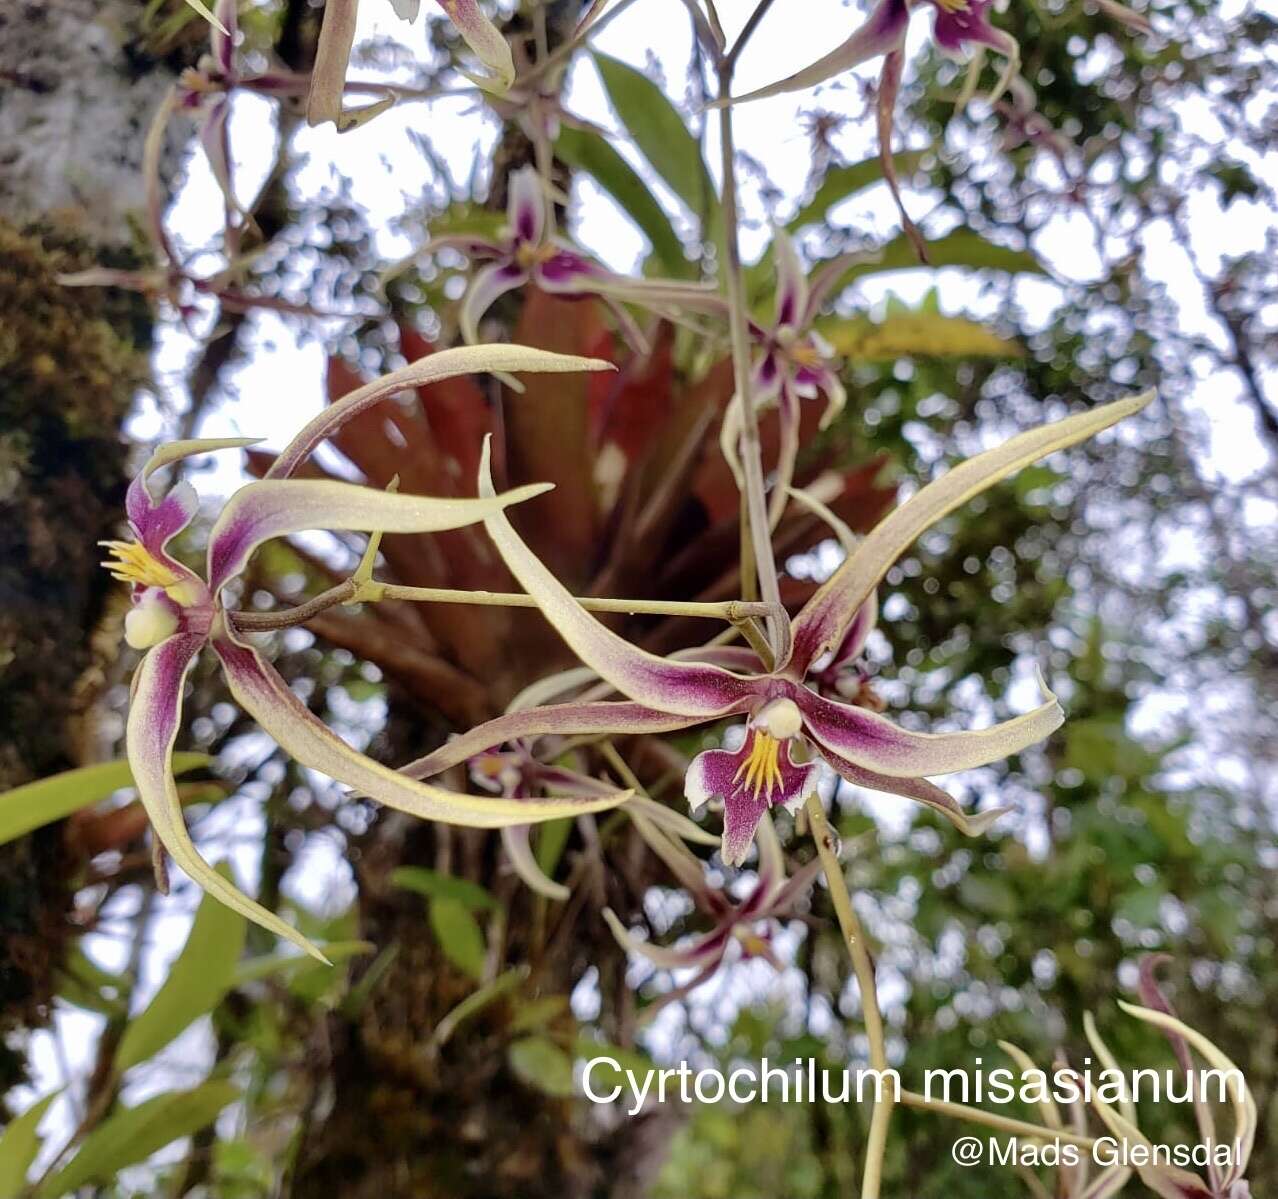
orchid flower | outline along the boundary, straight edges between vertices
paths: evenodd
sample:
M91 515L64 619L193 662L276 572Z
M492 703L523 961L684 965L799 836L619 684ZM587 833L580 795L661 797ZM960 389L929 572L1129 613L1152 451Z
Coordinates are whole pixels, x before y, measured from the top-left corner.
M308 124L317 125L332 121L341 132L360 126L394 103L393 93L376 103L355 111L344 110L343 97L348 88L346 77L356 29L359 0L327 0L316 56L307 108ZM437 0L438 4L452 21L465 42L491 74L462 74L481 89L503 95L515 81L515 70L509 44L497 28L483 13L477 0ZM409 22L415 20L420 10L420 0L390 0L396 15Z
M498 239L489 241L470 235L451 235L434 239L425 247L426 251L449 246L488 263L477 272L462 302L459 323L465 341L474 344L478 339L478 325L484 314L501 295L532 282L547 292L575 298L596 295L608 303L624 328L642 343L629 317L619 305L622 301L652 306L690 303L717 307L720 303L713 286L672 281L638 280L606 270L553 235L553 214L539 174L530 166L511 173L509 184L508 221Z
M992 98L997 98L1019 70L1019 47L1015 39L989 22L994 0L878 0L867 20L836 48L793 75L742 96L732 98L731 103L741 103L805 89L826 81L861 64L903 49L913 8L921 4L930 5L935 13L933 36L938 47L949 56L960 56L972 47L993 49L1007 59L1007 66Z
M413 781L355 751L317 719L237 628L225 589L242 573L255 549L267 540L311 529L418 533L460 528L548 490L548 485L531 485L479 499L441 499L395 494L343 482L286 479L321 439L358 413L404 388L477 369L567 371L608 365L514 346L475 348L432 355L352 393L310 422L279 456L268 478L242 486L225 504L210 533L204 579L169 554L168 544L191 523L198 506L194 489L184 481L161 493L152 477L161 469L196 454L254 444L248 439L181 441L160 446L128 489L125 508L133 540L108 542L107 567L115 578L130 585L133 605L124 622L128 645L145 653L134 674L127 726L127 754L139 793L160 844L195 883L230 907L321 959L322 955L291 926L244 895L203 860L186 829L170 760L180 721L184 681L198 653L209 645L217 656L234 699L295 759L389 806L422 818L477 827L494 827L602 810L627 799L625 792L517 802L464 795Z
M1160 1162L1154 1154L1132 1158L1141 1180L1149 1190L1165 1199L1250 1199L1251 1189L1245 1177L1257 1130L1258 1109L1241 1071L1213 1042L1175 1017L1152 976L1157 960L1145 959L1141 971L1141 993L1154 1006L1138 1006L1119 1001L1118 1006L1129 1015L1164 1032L1188 1077L1194 1078L1192 1051L1197 1053L1216 1074L1199 1076L1218 1078L1226 1088L1235 1119L1227 1167L1210 1161L1206 1180L1175 1166ZM1151 1144L1137 1126L1135 1106L1126 1097L1115 1108L1094 1094L1093 1105L1112 1134L1128 1145L1151 1149ZM1107 1069L1116 1069L1114 1058L1099 1035L1090 1014L1085 1019L1085 1029L1092 1048ZM1195 1101L1196 1114L1205 1143L1218 1144L1208 1104Z
M586 612L528 548L500 512L484 522L508 568L579 658L627 700L566 703L512 713L489 721L403 769L413 778L428 778L484 750L515 738L551 734L636 734L666 732L734 717L745 717L739 749L709 749L693 759L685 779L685 795L694 809L716 796L724 802L723 858L729 865L744 862L762 816L773 806L797 807L816 788L822 760L850 783L911 798L938 810L963 832L977 835L1002 813L1002 809L969 817L948 794L923 776L966 770L1007 757L1047 737L1064 720L1060 705L1046 688L1042 704L1029 713L982 731L927 734L902 729L874 711L832 700L806 682L807 673L841 645L865 603L895 560L919 535L970 498L1037 459L1085 439L1149 404L1150 392L1025 432L959 465L926 486L879 524L783 629L773 669L748 675L710 663L655 657L630 644ZM493 497L487 445L481 460L479 495Z
M773 242L777 279L774 321L768 329L751 320L750 333L758 352L751 376L751 396L756 413L777 405L780 415L780 452L769 517L774 528L783 512L799 448L800 399L824 395L827 403L820 425L826 429L846 404L846 394L833 365L834 351L812 328L814 319L842 271L823 268L810 287L792 239L782 230L776 229ZM720 434L720 447L740 487L745 485L738 449L743 423L741 395L734 395L724 414ZM846 267L846 259L842 256L834 261Z
M661 970L696 970L692 979L664 995L645 1013L649 1018L668 1003L684 998L710 979L727 960L734 945L744 959L762 958L780 972L784 967L771 946L771 922L793 917L821 871L820 859L816 857L787 879L780 843L769 818L764 817L759 826L759 864L754 883L739 903L706 883L701 862L684 847L640 817L635 821L649 846L662 858L695 904L713 922L710 930L677 947L660 946L631 934L611 909L604 908L603 915L619 944L629 952L645 958Z
M533 739L515 741L509 750L483 752L467 762L469 777L480 789L512 799L521 800L547 795L587 798L617 795L619 787L562 765L548 764L533 753ZM501 830L503 846L514 870L532 891L560 902L570 896L569 888L549 878L538 863L531 847L529 824L504 826ZM715 840L688 819L643 795L634 794L625 808L632 817L638 812L653 823L679 836L703 843L715 844Z

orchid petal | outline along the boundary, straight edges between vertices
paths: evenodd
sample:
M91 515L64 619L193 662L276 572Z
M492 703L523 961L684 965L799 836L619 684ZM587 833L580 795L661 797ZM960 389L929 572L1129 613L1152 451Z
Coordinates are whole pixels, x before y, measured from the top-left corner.
M1170 1036L1180 1037L1199 1053L1208 1064L1229 1082L1230 1099L1235 1119L1233 1164L1225 1181L1232 1181L1241 1177L1252 1152L1258 1121L1257 1106L1241 1071L1213 1042L1172 1015L1149 1008L1136 1006L1120 1000L1117 1004L1123 1011L1137 1019L1161 1029Z
M661 969L674 970L701 966L708 962L721 960L726 946L726 938L721 934L709 934L683 949L660 946L635 936L626 929L611 908L604 908L602 914L618 943L628 952L644 957Z
M186 4L216 29L223 33L228 32L221 20L202 0L185 0Z
M237 0L218 0L214 13L210 35L210 47L214 58L227 77L233 75L233 60L238 18L237 9Z
M480 499L417 497L352 484L322 480L268 479L246 484L227 501L211 531L208 546L208 584L215 593L243 569L254 550L266 540L314 529L399 533L427 533L473 525L510 505L544 493L551 485L534 483L497 496Z
M627 809L628 813L637 811L642 813L664 832L691 842L709 847L719 845L719 838L682 814L646 796L637 794L628 802Z
M822 747L855 764L895 778L952 773L985 765L1008 757L1046 738L1064 722L1064 714L1056 698L1041 681L1044 702L1032 711L984 730L943 733L919 733L906 730L881 715L863 708L842 704L803 689L796 698L803 713L805 728Z
M631 819L644 842L665 864L674 877L694 901L705 910L717 916L722 915L727 906L720 893L709 888L706 883L703 863L678 840L667 833L656 820L650 819L646 808L636 806L633 799L623 810ZM711 842L717 846L720 840L715 836Z
M776 472L769 501L769 530L775 530L785 512L800 446L800 430L801 416L798 399L788 385L783 385L779 407L780 435ZM789 657L778 655L778 660L784 662Z
M229 97L223 96L218 98L210 108L200 126L199 137L213 175L223 198L225 210L230 215L241 211L234 196L228 125L230 113Z
M896 105L904 66L904 50L898 47L886 55L881 71L876 104L876 120L879 144L879 156L882 172L901 221L903 232L912 245L921 264L929 262L925 239L911 218L902 199L892 147Z
M758 824L773 805L796 809L815 789L820 777L819 762L795 763L791 754L794 741L786 741L778 749L775 774L768 777L766 787L748 773L759 731L749 727L744 744L736 751L720 749L704 751L693 760L685 777L685 794L693 811L712 797L722 797L724 805L724 826L721 854L726 865L740 866L748 855Z
M172 751L180 721L182 694L185 678L205 640L201 635L179 634L152 648L142 659L134 675L126 735L128 760L143 804L155 835L176 865L202 889L239 914L292 943L320 961L326 961L322 953L294 928L243 894L229 880L210 867L197 850L188 832L172 771Z
M459 312L459 325L464 339L468 345L476 345L479 341L478 325L481 319L495 301L501 296L527 283L529 278L528 272L510 260L492 263L482 268L476 273L462 302Z
M506 92L515 81L516 73L509 43L497 28L483 13L477 0L436 0L452 21L466 43L479 60L493 73L493 77L467 76L480 87L500 94Z
M779 330L798 330L807 311L808 301L807 280L793 240L783 229L775 228L774 233L773 248L776 267L775 327Z
M540 246L544 238L546 229L546 198L540 176L534 167L528 166L513 172L510 177L507 213L509 234L517 245Z
M964 461L923 488L878 524L834 575L814 594L794 621L795 660L802 668L836 645L859 608L898 557L922 533L972 497L1038 459L1078 443L1148 406L1155 394L1151 391L1022 433L999 446Z
M832 78L860 64L889 53L903 44L909 21L908 0L879 0L867 21L837 48L798 72L763 88L731 99L730 103L738 104L809 88Z
M230 439L197 439L168 442L157 447L128 488L125 504L126 516L139 542L154 556L168 563L173 561L163 552L169 541L189 525L198 510L198 498L193 487L184 481L171 488L162 496L157 496L151 484L151 476L159 469L188 457L227 448L241 448L257 444L255 439L234 438Z
M1001 1049L1012 1058L1020 1070L1022 1079L1035 1077L1041 1075L1046 1079L1046 1073L1039 1068L1025 1051L1007 1041L1000 1040L998 1043ZM1045 1125L1052 1130L1064 1130L1064 1124L1058 1108L1049 1093L1045 1091L1044 1097L1037 1102L1037 1107Z
M529 824L507 826L501 830L502 843L508 858L517 875L531 890L549 899L561 902L572 896L569 888L550 879L542 870L531 847Z
M856 549L858 538L849 525L824 503L809 491L790 487L790 496L826 523L838 541L846 556L850 556Z
M823 866L819 857L814 857L802 866L778 888L771 894L762 915L781 915L787 913L793 904L811 889L817 878L823 872Z
M1118 1101L1119 1112L1124 1120L1135 1126L1137 1122L1136 1109L1122 1072L1114 1056L1100 1036L1092 1012L1084 1012L1083 1019L1085 1035L1105 1070L1109 1078L1120 1080L1121 1095Z
M1115 1165L1109 1167L1088 1184L1084 1190L1079 1194L1078 1199L1111 1199L1122 1191L1131 1177L1131 1167Z
M941 788L925 778L904 778L888 776L859 766L824 747L818 745L818 751L829 766L847 782L868 789L902 796L923 804L938 812L966 836L980 836L998 819L1013 809L1006 807L991 809L972 815L965 813L956 800Z
M308 125L315 126L331 121L341 130L343 126L343 102L348 64L355 37L359 0L327 0L323 13L322 22L312 73L306 113Z
M487 750L514 740L553 734L571 735L660 733L680 730L701 721L699 717L688 718L676 716L635 703L617 702L575 703L517 711L491 720L455 737L434 751L401 768L400 773L415 779L430 778Z
M560 697L594 682L598 679L597 673L588 667L574 667L542 678L524 688L507 705L507 713L523 711L543 706Z
M485 520L485 526L509 569L578 657L625 695L651 708L683 716L712 717L731 711L755 692L755 682L712 666L663 660L632 645L593 618L527 547L501 512ZM481 458L478 489L481 496L494 496L490 465L490 441L486 438Z
M601 360L561 354L519 345L477 345L456 347L432 353L361 386L331 405L313 419L292 439L266 473L266 479L286 477L294 472L316 447L351 419L390 397L404 391L425 387L464 374L486 372L538 372L557 373L616 370L614 365Z
M580 799L516 799L476 797L414 781L354 750L310 712L273 668L252 648L228 637L216 639L213 644L223 664L230 691L242 708L297 762L321 772L387 806L421 818L477 828L497 828L578 815L611 808L629 798L630 792Z
M769 896L783 885L786 877L784 855L776 831L769 814L765 813L759 822L755 835L759 852L757 893Z

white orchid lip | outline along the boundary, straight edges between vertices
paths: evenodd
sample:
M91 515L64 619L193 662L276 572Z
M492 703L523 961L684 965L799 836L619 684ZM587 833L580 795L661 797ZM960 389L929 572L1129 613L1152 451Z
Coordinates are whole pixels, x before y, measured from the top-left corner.
M167 639L177 631L179 624L179 616L164 599L162 590L153 588L147 590L125 618L125 640L130 647L136 650L148 649Z

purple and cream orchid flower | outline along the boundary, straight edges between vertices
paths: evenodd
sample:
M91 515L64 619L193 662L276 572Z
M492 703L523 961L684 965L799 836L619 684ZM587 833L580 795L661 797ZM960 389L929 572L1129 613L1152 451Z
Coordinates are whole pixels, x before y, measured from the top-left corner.
M1229 1161L1209 1160L1206 1179L1158 1159L1149 1140L1138 1127L1135 1106L1127 1096L1114 1107L1095 1094L1091 1102L1110 1132L1126 1145L1146 1149L1146 1154L1132 1157L1138 1176L1148 1189L1164 1199L1250 1199L1251 1191L1246 1175L1258 1125L1258 1109L1242 1072L1213 1042L1175 1017L1152 976L1154 965L1145 960L1141 972L1141 993L1153 1006L1137 1006L1118 1000L1118 1006L1127 1014L1164 1032L1188 1078L1215 1079L1226 1092L1234 1117L1233 1136L1227 1144ZM1085 1019L1085 1031L1094 1052L1107 1069L1117 1071L1116 1061L1098 1033L1090 1013ZM1195 1102L1199 1130L1205 1144L1221 1147L1225 1144L1216 1137L1213 1119L1207 1102ZM1193 1052L1207 1064L1208 1072L1194 1072Z
M536 168L524 167L510 175L506 225L497 240L486 240L470 235L449 235L429 241L424 252L449 246L487 263L476 274L462 302L458 323L464 339L470 344L477 342L479 321L495 301L504 294L532 282L546 292L570 298L599 297L610 307L628 337L640 345L643 339L620 304L627 302L653 307L687 304L715 306L721 304L712 285L637 279L612 272L592 261L553 233L553 211Z
M159 447L130 486L125 509L133 540L106 543L111 556L104 566L131 588L133 605L124 622L128 645L145 652L134 674L127 726L127 757L158 842L195 883L233 909L323 960L320 952L288 924L247 897L205 863L187 831L170 761L180 722L184 681L198 653L207 646L217 655L233 698L293 758L388 806L422 818L488 829L611 808L629 797L625 791L517 801L470 796L413 781L353 749L315 717L237 627L226 593L260 544L309 529L419 533L460 528L548 490L548 485L528 485L499 496L449 499L403 495L343 482L286 478L321 440L355 415L407 387L479 369L568 371L607 368L607 364L513 346L466 348L428 356L348 395L314 419L281 453L266 478L241 487L224 505L208 537L206 576L200 577L170 554L168 546L193 520L199 505L193 487L182 481L165 492L156 489L155 472L193 455L254 444L246 439L179 441Z
M993 94L991 102L1003 91L1019 69L1020 53L1016 40L989 22L994 0L878 0L866 21L836 48L801 70L781 80L731 100L734 104L757 100L809 88L833 78L864 63L901 51L904 47L912 10L921 6L930 6L935 12L933 35L935 43L946 54L959 57L972 48L991 48L1007 60L1007 66Z
M733 717L744 718L740 748L707 750L695 758L687 772L684 791L694 807L716 796L724 800L723 858L729 865L744 862L762 816L773 806L798 807L817 786L820 760L852 784L906 796L932 807L967 834L978 834L1002 813L1000 809L969 817L952 797L924 776L967 770L1005 758L1045 738L1063 722L1063 711L1049 691L1034 711L981 731L926 734L905 730L875 712L828 698L805 681L809 671L841 646L864 605L896 559L923 532L973 496L1039 458L1083 440L1147 406L1153 395L1147 393L1031 430L958 465L923 488L876 527L783 630L773 670L747 675L712 663L656 657L630 644L586 612L523 542L500 512L484 522L508 568L579 658L627 700L566 703L511 713L480 726L403 769L414 778L428 778L482 751L516 738L552 734L638 734L668 732ZM487 446L481 462L479 495L493 497Z
M780 415L780 451L769 514L771 527L775 527L783 512L798 453L800 428L799 400L824 395L827 404L820 425L826 429L846 404L846 394L835 366L835 352L811 327L839 272L823 268L810 286L792 239L782 230L776 229L773 244L777 278L774 321L770 329L751 321L750 334L758 352L751 377L751 394L756 413L777 405ZM738 452L743 418L741 397L735 394L725 411L720 432L720 447L740 487L745 482ZM835 261L846 266L845 257Z
M349 88L346 76L356 31L359 0L326 0L307 106L307 119L311 126L333 121L340 133L358 127L389 107L394 101L393 89L381 88L375 90L389 93L376 103L354 111L344 109L343 98ZM436 0L464 40L490 74L461 73L482 90L502 95L515 81L515 69L509 44L497 28L483 13L478 0ZM420 0L391 0L396 15L409 22L415 20L420 10Z
M762 958L779 972L785 967L772 948L772 923L800 915L798 909L822 869L817 857L787 878L781 847L770 819L765 816L758 827L759 858L756 877L746 894L738 901L707 884L702 863L682 845L640 817L635 821L646 842L669 868L695 905L712 923L710 930L678 946L666 947L638 937L625 928L612 909L603 909L604 917L619 944L630 953L645 958L660 970L695 970L694 977L665 994L644 1013L649 1020L664 1005L682 999L704 984L727 962L735 946L740 959Z

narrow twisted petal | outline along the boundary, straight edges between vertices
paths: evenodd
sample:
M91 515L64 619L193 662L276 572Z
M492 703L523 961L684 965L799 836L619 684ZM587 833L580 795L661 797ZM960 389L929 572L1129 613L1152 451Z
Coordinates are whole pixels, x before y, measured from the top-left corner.
M487 90L503 93L515 82L516 72L510 47L501 33L484 14L477 0L438 0L439 5L450 18L465 42L480 61L493 73L493 77L472 77L476 83Z
M314 529L399 533L428 533L473 525L510 505L544 493L551 485L530 484L499 496L477 499L436 498L405 495L352 484L320 480L267 479L245 485L228 500L211 531L208 548L208 583L215 593L243 569L254 550L266 540Z
M240 211L234 195L229 135L230 98L222 95L213 103L201 124L199 134L200 140L215 180L222 195L225 208L228 213L236 213Z
M459 324L464 340L472 347L479 342L478 328L480 320L495 301L501 296L527 283L529 278L528 272L511 260L494 262L480 269L475 275L463 299L459 313Z
M774 232L774 255L776 268L775 327L779 329L798 329L807 315L808 301L808 291L806 275L792 239L783 229L777 228Z
M541 180L536 168L529 166L514 171L510 177L507 211L509 234L517 244L540 246L546 231L546 199Z
M1062 724L1065 716L1055 696L1044 688L1045 702L1035 710L984 730L933 734L909 732L884 717L862 708L839 703L805 690L796 698L804 717L805 728L822 748L856 765L892 777L905 778L958 772L998 761L1046 738Z
M684 815L645 796L636 794L628 803L626 809L628 815L638 811L666 834L697 844L716 847L719 843L719 838L701 827Z
M1258 1109L1242 1072L1215 1044L1202 1034L1168 1013L1119 1001L1119 1007L1133 1017L1158 1028L1168 1035L1181 1038L1191 1046L1226 1083L1235 1120L1233 1163L1223 1179L1226 1189L1243 1176L1253 1148L1258 1122Z
M780 436L776 471L769 500L769 529L775 530L785 511L788 502L800 445L801 417L798 398L788 383L781 387L779 406ZM787 660L779 655L779 661Z
M1151 391L1022 433L995 448L968 459L922 489L878 524L834 575L821 586L794 620L795 660L802 668L836 645L863 602L903 551L922 533L972 497L1038 459L1078 443L1146 407L1154 397Z
M613 807L630 797L628 792L585 798L514 799L479 797L451 791L412 780L354 750L310 712L273 668L246 644L220 637L212 643L222 662L232 696L269 736L300 763L317 770L387 806L421 818L470 827L497 828L583 814Z
M755 693L757 683L713 666L661 659L632 645L589 615L522 541L504 514L498 513L485 520L485 526L509 569L576 654L623 694L648 707L680 716L711 717L731 711ZM478 493L485 498L494 495L490 466L490 443L486 439L480 465Z
M126 731L128 761L154 833L171 858L198 886L241 915L294 944L318 960L326 961L320 951L294 928L240 892L232 883L212 869L199 853L188 832L172 771L172 751L180 721L182 690L188 672L205 639L198 635L179 634L154 647L144 656L135 673Z
M531 847L529 824L507 826L501 830L502 843L513 868L522 881L534 892L552 900L561 902L567 900L572 893L568 887L549 878L542 870Z
M346 75L355 35L358 11L358 0L328 0L324 8L321 29L312 73L306 113L308 124L313 126L332 121L341 129Z
M773 891L764 910L763 915L785 915L812 887L824 868L819 857L813 857L789 878L784 880L781 886Z
M207 21L219 32L227 32L220 16L208 8L203 0L185 0L187 5Z
M402 767L400 773L415 779L429 778L462 763L484 751L514 740L556 734L565 735L662 733L679 730L700 722L700 717L680 717L630 702L599 702L595 703L572 703L517 711L496 718L455 737L434 751Z
M354 417L400 392L423 387L464 374L484 372L542 372L555 373L614 370L615 366L605 361L555 353L518 345L501 344L454 347L426 355L351 392L316 416L292 439L266 473L268 479L286 477L294 472L316 447Z
M892 147L896 107L904 66L904 49L899 47L886 55L882 65L876 103L876 119L881 169L900 218L903 232L912 245L920 263L929 263L926 240L911 218L902 198Z
M791 755L792 740L776 746L776 754L766 775L752 771L757 755L758 730L751 728L740 750L709 750L698 755L690 765L685 778L685 795L694 810L711 798L721 797L724 804L723 861L729 865L741 865L747 857L761 819L773 806L797 807L815 790L820 774L819 762L795 763Z
M732 98L731 103L742 103L809 88L828 80L860 64L890 52L903 44L909 21L908 0L879 0L867 21L837 48L798 72L777 82L742 96Z
M818 746L818 751L826 762L844 779L854 785L881 792L898 795L926 805L941 814L963 834L969 836L980 836L998 819L1013 809L1001 807L974 814L965 813L955 799L941 788L925 778L892 777L861 767L823 746Z
M722 960L728 941L728 931L718 930L697 939L684 948L663 947L637 937L628 931L610 908L604 908L602 914L617 941L627 951L646 958L659 968L671 970L709 966Z

